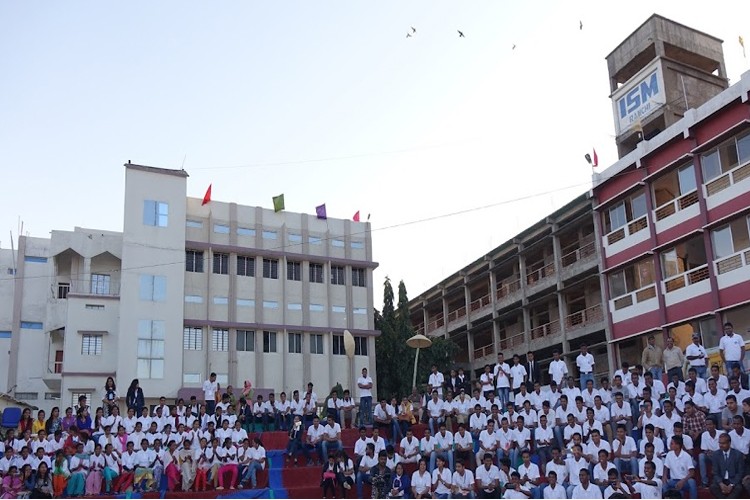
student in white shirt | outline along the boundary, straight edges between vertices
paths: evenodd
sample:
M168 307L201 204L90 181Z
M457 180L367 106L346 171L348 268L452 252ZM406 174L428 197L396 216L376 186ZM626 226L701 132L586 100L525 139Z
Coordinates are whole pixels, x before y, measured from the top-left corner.
M420 459L419 462L418 468L412 475L411 480L412 498L416 499L430 497L430 495L432 484L432 475L427 470L427 464L425 459ZM362 498L361 491L358 491L358 498Z
M418 463L421 457L419 452L420 450L420 442L417 438L413 436L412 430L408 429L404 438L400 441L399 452L401 462L408 463ZM359 439L355 444L355 457L358 451L356 446L360 444L360 440ZM366 440L364 446L366 452Z
M688 498L697 498L697 483L695 479L695 469L691 455L683 449L683 441L681 436L674 435L671 440L670 445L671 450L667 455L664 462L665 467L664 490L672 489L681 486L680 490L683 494L688 493Z
M483 463L485 455L486 457L488 455L493 458L498 447L498 443L494 428L495 423L493 419L487 422L487 429L481 432L478 439L479 447L476 456L476 463L478 464Z
M708 487L709 481L706 464L711 462L713 454L715 451L719 450L719 439L721 434L717 429L715 421L708 417L705 421L706 431L703 432L701 436L700 443L701 452L699 455L699 467L700 475L703 487Z
M637 456L638 449L634 440L631 436L626 436L626 427L623 425L617 425L616 437L612 443L613 460L615 467L620 471L624 473L626 469L631 474L636 474L638 469Z
M498 353L498 361L495 366L493 372L495 379L497 392L496 393L501 402L501 407L504 407L509 402L510 380L510 366L504 362L504 357L503 353ZM472 400L472 406L474 403Z
M645 477L645 464L650 461L654 464L655 470L655 476L661 480L663 478L664 470L664 464L663 460L655 455L655 448L653 443L647 443L645 447L645 454L644 458L639 459L639 470L638 477ZM658 442L662 442L660 439Z
M452 474L450 469L446 465L445 459L441 455L437 459L437 467L432 470L432 489L437 498L446 498L450 495L452 486Z
M593 356L588 351L587 345L584 342L580 347L581 351L576 360L576 364L579 370L581 390L585 389L587 380L591 380L594 381L594 368L595 362Z
M431 368L431 373L428 379L428 383L430 387L430 392L437 391L438 396L442 398L443 392L444 377L442 373L438 371L437 366L433 364Z
M473 472L465 468L463 460L457 459L455 465L456 469L452 476L451 485L452 498L461 498L465 499L474 497L475 482Z
M358 378L357 382L359 401L360 405L359 409L360 425L372 424L372 392L373 382L372 378L368 376L367 368L362 368L362 376Z
M558 481L558 476L556 470L551 470L547 472L547 485L543 487L543 494L542 498L553 500L563 500L567 499L567 494L565 488Z
M515 471L512 471L510 477L510 482L505 487L505 492L503 496L504 499L520 499L525 500L534 496L528 487L524 485L521 477L519 473Z
M602 492L599 487L591 482L589 472L587 468L584 468L579 471L578 478L578 485L573 486L571 482L572 489L569 487L571 498L580 499L602 499Z
M662 482L660 478L656 477L655 472L655 464L651 460L644 463L644 475L634 478L626 477L625 484L629 487L632 496L636 493L640 494L642 499L662 499Z
M477 467L475 474L475 483L478 490L480 490L480 496L487 498L497 498L499 491L499 486L501 478L501 473L497 466L493 465L493 455L488 453L482 457L482 459L479 463L483 464Z
M568 369L566 364L564 360L560 358L560 354L558 350L553 350L553 360L549 366L548 372L552 380L553 380L558 384L556 385L561 385L563 381L568 374Z
M513 355L513 365L510 369L510 374L512 378L512 387L514 394L519 394L521 385L526 383L527 372L524 366L520 362L520 357L517 355Z

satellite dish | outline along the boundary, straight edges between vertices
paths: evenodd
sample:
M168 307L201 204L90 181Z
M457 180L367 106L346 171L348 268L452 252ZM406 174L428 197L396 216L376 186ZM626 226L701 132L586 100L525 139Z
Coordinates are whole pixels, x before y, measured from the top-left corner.
M344 330L344 345L346 354L350 359L354 357L355 351L355 341L353 336L349 330Z

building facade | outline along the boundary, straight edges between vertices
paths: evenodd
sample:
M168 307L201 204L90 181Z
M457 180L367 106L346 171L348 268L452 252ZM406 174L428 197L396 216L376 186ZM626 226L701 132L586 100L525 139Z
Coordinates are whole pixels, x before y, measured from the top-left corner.
M726 89L721 41L654 15L608 57L613 84L620 81L621 87L612 95L616 122L621 119L621 96L633 93L643 98L628 111L631 125L617 130L621 159L594 177L594 193L600 246L613 354L617 361L639 362L648 336L653 333L661 345L669 334L683 350L691 341L691 333L698 332L710 354L716 352L724 321L732 322L737 332L744 333L750 326L750 240L748 230L750 207L750 73L745 73L737 83ZM650 103L641 90L648 87L648 93L668 96ZM653 90L647 86L651 73L662 87ZM625 80L614 75L628 67Z
M337 382L350 389L364 366L375 376L372 272L374 268L370 224L337 219L321 220L309 215L213 201L203 206L200 199L186 197L187 172L126 164L123 233L79 228L72 231L52 231L50 238L19 237L17 251L0 251L0 263L8 273L0 282L0 345L7 369L0 372L0 383L17 398L43 408L71 406L82 393L97 403L106 377L114 376L122 398L131 380L138 377L148 399L196 394L210 372L216 372L220 386L240 386L248 379L255 388L291 392L313 381L317 393L323 397ZM355 337L355 352L351 358L346 355L343 336L346 329Z
M587 343L595 357L597 376L608 372L607 327L599 271L599 259L592 201L588 194L584 194L516 236L421 294L410 302L411 322L418 333L449 338L459 347L455 363L478 375L486 364L494 364L500 351L509 359L514 354L522 354L522 361L528 351L534 351L542 369L543 379L548 380L546 370L554 350L559 350L568 364L570 373L575 374L575 360L581 343Z

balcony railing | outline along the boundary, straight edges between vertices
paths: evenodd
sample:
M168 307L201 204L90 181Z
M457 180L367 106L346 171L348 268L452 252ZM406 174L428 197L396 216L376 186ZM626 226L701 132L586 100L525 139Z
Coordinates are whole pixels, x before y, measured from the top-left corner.
M715 261L716 269L718 275L724 274L749 265L750 263L750 249L746 249L741 251L717 261Z
M639 303L652 298L656 297L656 287L654 283L637 290L613 299L615 311L631 306L636 303Z
M747 162L706 183L705 186L707 196L711 196L749 177L750 177L750 162Z
M65 293L66 297L71 294L90 295L96 295L104 297L115 297L120 295L120 285L119 281L106 281L93 282L86 280L71 280L67 292ZM58 287L58 294L60 293L59 286Z
M705 280L709 278L709 273L708 264L705 264L698 267L670 278L663 281L663 288L665 293L669 293Z
M532 285L545 278L555 275L555 268L554 263L550 263L528 273L527 274L527 284ZM542 261L530 266L532 267L544 263Z
M648 227L647 215L644 215L611 232L606 235L608 245L612 245L617 242L622 240Z
M473 312L485 307L491 303L491 295L487 294L475 300L470 303L470 310Z
M585 327L589 325L601 322L604 318L601 304L595 304L595 305L574 313L568 315L565 322L566 330L573 330Z
M573 245L571 245L563 249L562 266L566 267L585 259L595 254L596 252L595 243L592 236L591 238L587 238L584 240Z
M510 349L516 346L524 344L525 338L525 332L522 332L507 338L501 338L499 344L499 349L504 350Z
M662 205L654 210L654 216L656 221L660 221L699 202L698 190L694 190L689 192Z
M520 278L515 280L500 284L497 289L496 296L498 300L500 300L520 290L521 288L520 282Z
M560 320L555 320L546 324L536 327L531 330L531 338L532 340L554 335L560 333Z
M484 346L477 348L475 348L474 353L474 360L484 358L490 356L494 356L494 344L491 343Z
M428 323L427 328L427 332L430 333L435 330L444 326L445 322L442 313L440 313L436 318L436 319Z
M420 334L424 335L425 331L424 324L422 323L419 324L413 327L416 334Z
M448 323L454 322L455 321L461 318L466 316L466 306L461 306L459 308L448 313Z

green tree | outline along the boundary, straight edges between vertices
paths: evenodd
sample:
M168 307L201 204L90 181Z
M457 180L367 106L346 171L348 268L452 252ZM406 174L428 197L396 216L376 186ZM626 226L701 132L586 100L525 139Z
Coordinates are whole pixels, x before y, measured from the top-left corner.
M406 341L415 334L410 322L407 290L402 280L399 284L397 309L394 305L394 292L390 279L386 277L384 288L383 312L375 311L375 327L382 332L376 340L376 354L378 397L399 397L411 393L415 351L406 345ZM452 357L456 347L452 341L441 337L434 337L430 348L421 350L417 375L417 386L426 383L432 365L436 364L440 371L447 372L452 364Z

